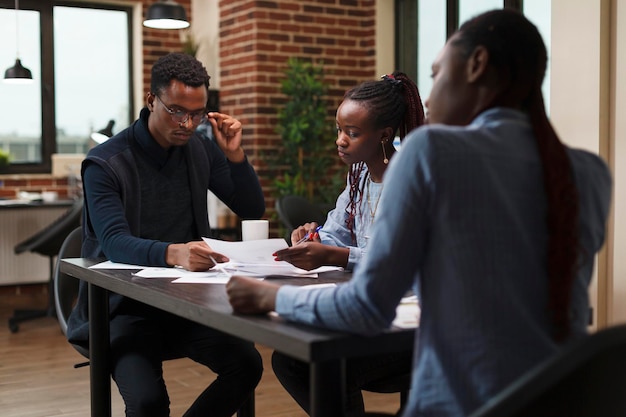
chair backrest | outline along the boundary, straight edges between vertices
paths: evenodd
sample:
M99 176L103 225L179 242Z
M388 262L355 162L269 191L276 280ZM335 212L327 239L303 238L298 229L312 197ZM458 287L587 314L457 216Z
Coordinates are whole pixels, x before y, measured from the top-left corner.
M325 222L327 213L319 206L312 203L304 197L292 195L293 196L284 196L276 200L275 207L280 220L283 225L287 230L286 235L289 242L291 233L295 228L309 222L316 222L321 225Z
M74 229L80 225L84 200L79 197L67 211L54 221L47 226L16 245L14 249L15 254L19 254L27 251L38 253L45 256L53 256L57 255L62 244L67 235Z
M525 374L471 415L471 417L572 416L578 417L621 416L626 415L626 324L601 330L566 348L556 356L540 364Z
M82 236L82 227L79 226L69 233L60 248L54 271L54 296L58 322L64 335L67 335L67 321L77 299L79 288L79 280L60 271L60 260L66 258L77 258L81 256ZM82 347L73 345L77 351L88 358L88 351Z

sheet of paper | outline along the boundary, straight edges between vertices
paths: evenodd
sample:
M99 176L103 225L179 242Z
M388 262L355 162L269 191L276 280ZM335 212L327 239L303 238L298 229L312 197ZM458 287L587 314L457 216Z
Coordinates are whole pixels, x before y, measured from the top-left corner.
M199 284L197 283L204 284L226 284L230 278L230 276L227 276L222 273L215 276L210 276L198 277L188 276L182 277L172 281L172 283L186 283Z
M227 264L223 264L226 269L234 275L245 275L250 274L254 276L267 276L272 275L305 277L314 278L318 278L318 273L314 271L308 271L297 268L287 262L279 261L274 261L268 264L264 263L250 263L232 262L232 261Z
M287 242L283 239L270 239L246 241L240 241L232 242L213 239L203 237L203 240L216 252L225 255L233 261L244 263L252 263L257 264L261 263L270 264L275 261L272 255L278 250L283 249L288 247Z
M411 296L407 297L404 297L396 309L396 316L391 325L400 328L416 328L419 326L420 314L420 310L417 298L416 296Z
M230 276L218 270L213 270L198 272L192 272L182 268L148 267L150 268L145 268L138 272L133 274L133 276L145 278L178 278L182 277L199 278L221 276Z
M110 261L106 261L90 266L89 269L143 269L147 266L118 263Z

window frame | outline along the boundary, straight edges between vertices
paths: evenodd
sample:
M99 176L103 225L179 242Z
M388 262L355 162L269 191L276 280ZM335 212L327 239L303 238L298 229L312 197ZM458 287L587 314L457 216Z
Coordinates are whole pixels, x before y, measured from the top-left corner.
M396 60L395 67L404 72L413 80L418 80L419 65L416 45L419 45L417 37L418 31L418 2L421 0L395 0L395 38L396 40L395 51ZM446 32L447 38L457 30L460 23L459 21L459 0L446 0ZM523 0L502 0L503 8L511 8L523 12Z
M54 42L54 29L53 24L54 14L54 7L59 6L122 11L127 13L129 62L128 77L130 81L130 87L128 92L129 112L129 120L133 120L134 98L132 89L133 81L133 32L132 28L133 14L133 6L82 1L61 0L57 1L25 0L19 0L19 10L31 10L39 12L40 19L41 71L40 89L41 93L41 124L42 128L41 137L41 163L11 163L3 169L3 174L32 174L51 173L52 167L52 156L57 150L55 95ZM14 0L0 0L0 8L15 10Z

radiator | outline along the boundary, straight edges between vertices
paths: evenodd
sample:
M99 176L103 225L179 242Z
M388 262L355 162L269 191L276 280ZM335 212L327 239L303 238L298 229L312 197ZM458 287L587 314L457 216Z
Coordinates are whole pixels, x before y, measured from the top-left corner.
M1 207L0 212L0 285L8 285L47 282L49 278L49 258L35 253L27 252L18 255L14 254L14 247L38 231L43 229L66 211L68 207L45 207L11 208Z

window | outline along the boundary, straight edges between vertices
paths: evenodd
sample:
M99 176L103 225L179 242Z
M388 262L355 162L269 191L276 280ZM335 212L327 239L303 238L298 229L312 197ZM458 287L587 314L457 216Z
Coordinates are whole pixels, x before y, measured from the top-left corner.
M109 120L115 120L114 132L129 124L132 116L131 67L131 8L80 2L57 1L51 3L32 0L21 0L17 14L19 54L23 65L31 70L34 83L27 85L11 85L0 82L0 97L11 97L0 101L0 112L4 117L0 129L0 147L11 154L11 165L8 171L14 173L38 173L51 172L51 153L85 153L91 145L90 133L104 128ZM3 70L15 64L16 14L13 0L0 0L0 34L12 47L0 49L0 62Z
M417 82L423 101L428 98L432 84L431 75L431 65L439 51L443 48L448 36L458 28L459 24L472 17L485 11L497 8L508 7L522 11L538 28L546 44L550 57L550 2L545 0L440 0L436 1L426 0L396 0L396 68L406 73ZM547 110L549 107L549 64L543 87Z

